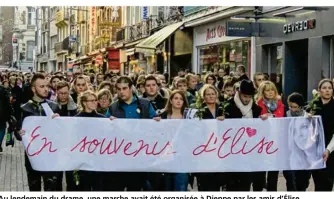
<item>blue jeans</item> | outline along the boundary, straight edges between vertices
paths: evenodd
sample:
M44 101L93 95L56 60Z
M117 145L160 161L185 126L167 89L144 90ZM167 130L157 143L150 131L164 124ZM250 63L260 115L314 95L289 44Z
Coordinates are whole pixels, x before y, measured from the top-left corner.
M0 148L2 145L2 143L5 136L6 131L6 127L0 127Z
M188 183L188 173L167 173L165 177L165 190L168 191L187 191Z

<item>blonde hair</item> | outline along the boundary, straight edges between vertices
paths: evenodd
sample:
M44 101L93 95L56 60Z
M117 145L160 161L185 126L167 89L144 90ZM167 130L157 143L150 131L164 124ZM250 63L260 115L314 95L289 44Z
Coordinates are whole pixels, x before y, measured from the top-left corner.
M90 90L88 90L83 92L79 95L78 100L78 107L79 111L84 111L85 108L83 103L88 100L89 96L94 96L96 99L97 101L98 98L96 94L92 91Z
M205 84L199 91L201 99L204 101L205 92L209 89L215 90L214 91L216 94L217 98L216 102L217 101L218 104L219 100L219 92L213 85L209 84Z
M258 91L258 100L266 98L264 97L264 93L267 88L268 89L273 89L275 92L275 97L277 100L279 96L278 91L274 83L270 81L263 81L260 85L258 89L259 93Z
M112 96L110 91L107 89L101 89L97 94L97 99L99 100L104 96L106 95L108 98L110 102L110 104L111 104L113 100L112 101Z

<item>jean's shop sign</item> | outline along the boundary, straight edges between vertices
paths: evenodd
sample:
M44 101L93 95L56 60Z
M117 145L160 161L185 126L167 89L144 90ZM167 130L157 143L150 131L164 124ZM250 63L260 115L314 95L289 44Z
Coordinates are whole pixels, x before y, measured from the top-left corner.
M309 20L297 21L297 22L286 24L283 27L283 32L286 34L292 33L298 31L303 31L311 29L314 29L316 25L316 21L315 19L311 19Z

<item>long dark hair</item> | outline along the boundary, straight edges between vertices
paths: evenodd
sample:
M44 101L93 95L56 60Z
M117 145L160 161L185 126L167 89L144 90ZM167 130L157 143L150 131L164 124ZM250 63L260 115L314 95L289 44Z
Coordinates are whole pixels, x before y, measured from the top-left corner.
M185 92L184 92L180 90L174 90L171 94L168 100L165 108L165 112L170 115L172 114L172 106L171 101L174 97L177 94L181 95L181 96L183 99L183 104L181 108L181 114L184 114L185 108L189 107L188 106L188 102L186 97Z

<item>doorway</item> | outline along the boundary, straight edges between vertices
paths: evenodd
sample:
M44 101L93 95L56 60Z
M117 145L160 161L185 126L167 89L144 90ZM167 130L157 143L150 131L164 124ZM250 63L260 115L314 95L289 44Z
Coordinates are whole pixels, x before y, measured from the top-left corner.
M308 75L308 40L306 39L304 40L300 40L288 42L285 43L284 63L284 84L283 86L284 90L284 94L286 97L292 93L297 92L303 95L306 100L307 95Z

